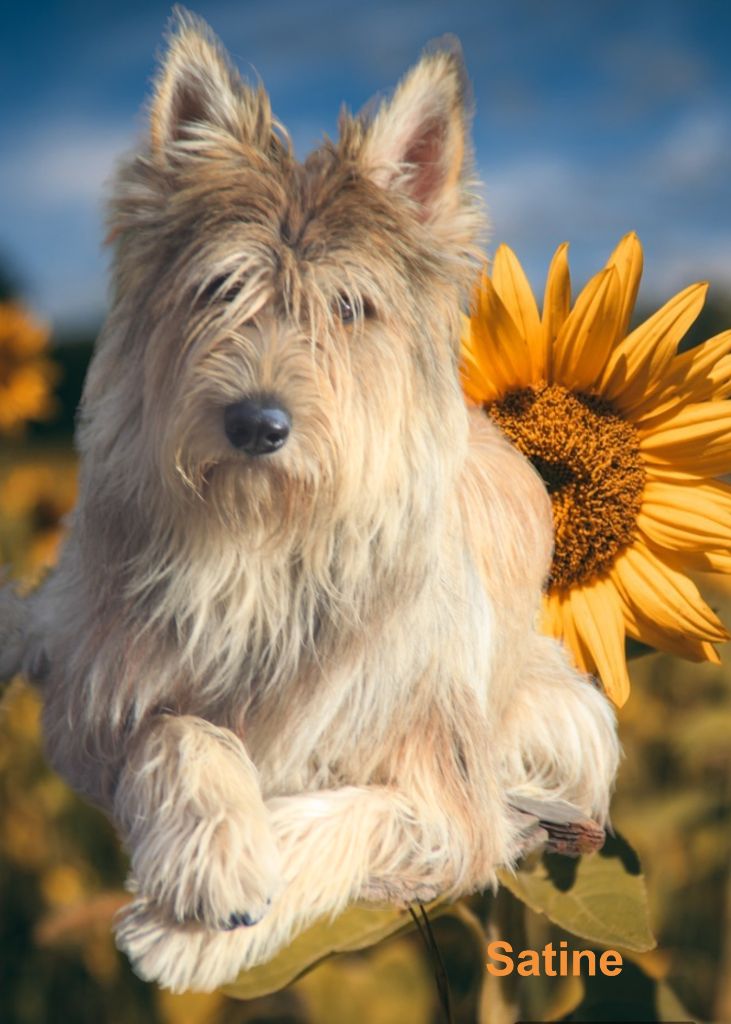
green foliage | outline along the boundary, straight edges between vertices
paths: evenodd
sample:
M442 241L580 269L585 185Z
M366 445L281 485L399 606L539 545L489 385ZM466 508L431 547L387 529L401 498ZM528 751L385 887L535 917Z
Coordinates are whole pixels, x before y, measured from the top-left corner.
M408 910L391 907L376 907L366 904L355 904L333 921L324 920L316 923L296 938L291 944L269 963L242 973L236 981L225 988L226 994L239 999L251 999L277 991L325 959L337 953L351 952L370 947L390 936L401 933L413 927L413 921ZM445 913L447 907L433 908L431 913Z
M516 873L501 872L501 881L515 896L533 910L543 913L552 921L568 932L609 948L623 947L629 950L643 952L652 949L656 944L650 927L647 898L643 876L628 844L610 840L604 850L597 854L571 861L557 855L548 854Z

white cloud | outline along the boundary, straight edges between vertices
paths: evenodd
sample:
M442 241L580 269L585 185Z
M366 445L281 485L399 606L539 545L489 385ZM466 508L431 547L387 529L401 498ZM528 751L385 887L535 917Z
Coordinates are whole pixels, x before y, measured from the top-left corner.
M719 174L731 175L731 125L726 115L710 110L698 110L676 123L650 154L647 165L648 172L657 176L666 188L706 188L709 179Z
M6 193L11 195L14 203L30 202L35 207L55 207L72 203L89 203L100 199L106 181L112 172L116 161L135 141L129 127L78 123L55 123L48 126L36 127L31 135L17 142L13 149L0 156L0 178Z

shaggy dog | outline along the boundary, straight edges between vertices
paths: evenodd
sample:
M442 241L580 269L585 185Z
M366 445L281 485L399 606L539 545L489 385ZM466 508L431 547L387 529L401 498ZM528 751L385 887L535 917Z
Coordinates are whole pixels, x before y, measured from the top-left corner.
M112 304L86 381L78 432L82 487L59 567L25 602L6 589L0 598L0 673L22 670L43 687L45 744L52 766L112 817L129 849L135 898L117 924L117 939L141 975L174 989L210 989L271 956L307 924L358 899L400 902L463 894L495 884L495 872L546 835L525 809L564 800L603 823L618 757L613 714L595 684L572 669L560 644L539 634L535 622L552 547L550 503L541 479L479 410L467 410L458 381L460 318L480 257L481 214L470 177L465 78L459 53L449 45L429 51L374 114L341 117L339 134L299 164L263 90L243 84L205 25L179 13L151 106L149 139L117 172L109 215L114 254Z

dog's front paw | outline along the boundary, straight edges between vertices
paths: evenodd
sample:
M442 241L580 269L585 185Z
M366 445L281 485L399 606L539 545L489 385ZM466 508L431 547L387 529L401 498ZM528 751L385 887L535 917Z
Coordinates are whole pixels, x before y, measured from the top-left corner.
M202 924L213 929L229 930L253 925L265 915L281 884L280 855L267 817L263 808L261 813L222 814L213 820L181 816L174 829L168 832L154 828L144 835L132 854L134 885L139 894L157 904L165 914L178 923Z
M118 948L128 956L137 975L176 993L187 991L211 991L235 979L241 970L250 968L268 960L291 939L294 925L292 919L277 912L276 903L269 915L259 923L230 930L211 930L204 925L193 921L182 923L170 920L158 906L146 899L140 897L120 911L115 922L115 935Z
M136 973L144 980L154 982L174 992L212 990L236 976L238 963L232 962L228 947L231 933L206 929L203 925L190 922L183 924L168 920L156 905L141 897L120 912L115 923L115 934L118 948L128 956Z

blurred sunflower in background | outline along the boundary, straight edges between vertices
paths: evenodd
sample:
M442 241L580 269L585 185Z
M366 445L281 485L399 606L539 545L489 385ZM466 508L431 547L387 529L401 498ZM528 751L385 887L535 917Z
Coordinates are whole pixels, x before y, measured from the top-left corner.
M7 548L6 560L10 562L28 585L38 582L45 571L55 564L64 532L64 520L74 507L77 491L77 473L76 460L72 453L55 452L52 461L26 461L11 466L9 470L0 480L0 552Z
M716 479L731 469L731 348L731 330L679 355L678 345L704 306L707 285L695 283L674 297L646 321L627 334L642 272L642 248L633 232L623 238L605 266L583 289L572 306L567 244L558 248L548 272L542 315L518 259L506 245L498 248L490 276L483 273L463 336L462 381L467 398L479 404L535 466L547 486L553 504L555 549L544 605L545 629L566 643L581 668L599 677L613 702L622 705L629 694L625 636L691 660L719 662L715 645L730 636L685 572L689 570L731 572L731 486Z
M57 410L51 392L58 378L58 367L47 357L49 330L15 301L0 302L0 434L21 434L27 420L45 420Z

